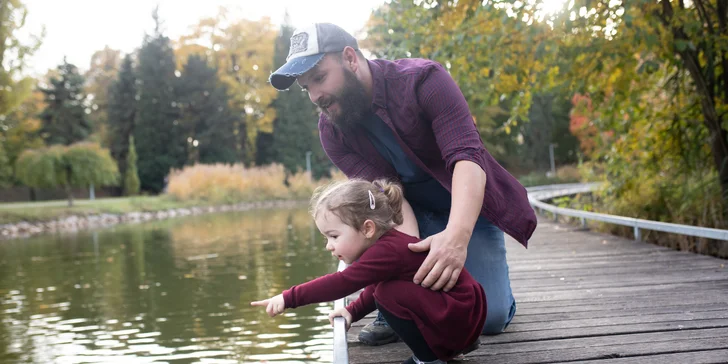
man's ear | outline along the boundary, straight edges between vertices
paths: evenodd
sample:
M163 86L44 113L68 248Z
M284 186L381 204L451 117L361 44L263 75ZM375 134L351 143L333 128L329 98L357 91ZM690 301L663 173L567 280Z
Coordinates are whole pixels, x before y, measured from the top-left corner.
M367 219L364 223L361 230L367 239L370 239L375 236L376 232L376 227L375 223L371 220Z
M346 46L342 52L342 59L345 67L349 68L352 72L357 73L359 66L359 61L358 56L355 50L352 47Z

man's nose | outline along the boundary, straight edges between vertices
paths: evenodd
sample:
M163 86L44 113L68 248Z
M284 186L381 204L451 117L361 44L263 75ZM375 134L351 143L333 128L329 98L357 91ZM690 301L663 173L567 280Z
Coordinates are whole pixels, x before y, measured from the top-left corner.
M317 105L319 104L320 98L321 96L319 92L318 91L309 89L308 92L309 98L311 101L313 103Z

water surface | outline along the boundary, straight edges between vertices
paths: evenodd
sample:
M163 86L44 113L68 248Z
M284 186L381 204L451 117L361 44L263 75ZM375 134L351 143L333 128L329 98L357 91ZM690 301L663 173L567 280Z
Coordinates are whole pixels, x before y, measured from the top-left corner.
M293 285L335 270L337 263L324 248L323 240L304 209L291 210L267 210L206 215L133 225L120 225L110 229L53 236L49 235L0 242L0 363L319 363L331 361L332 332L327 319L332 304L314 305L286 311L285 315L270 319L262 309L249 306L250 301L270 297Z

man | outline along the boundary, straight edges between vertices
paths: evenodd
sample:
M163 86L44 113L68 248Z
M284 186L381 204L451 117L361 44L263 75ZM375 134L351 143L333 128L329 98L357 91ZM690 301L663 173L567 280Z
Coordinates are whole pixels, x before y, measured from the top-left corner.
M322 146L332 162L350 178L376 179L384 177L399 181L403 186L408 204L404 205L405 224L417 224L422 242L409 246L412 251L429 251L427 258L414 278L414 283L435 290L452 288L464 266L485 289L487 304L487 317L483 334L501 333L512 319L517 307L510 288L504 243L504 231L526 246L536 226L536 217L528 202L525 189L491 157L484 148L465 99L449 73L438 63L422 59L384 60L367 60L360 51L356 39L335 24L322 23L296 30L292 37L287 63L271 75L270 82L276 89L285 90L297 81L321 110L319 129ZM395 341L397 337L381 317L362 329L359 340L370 345L379 345Z

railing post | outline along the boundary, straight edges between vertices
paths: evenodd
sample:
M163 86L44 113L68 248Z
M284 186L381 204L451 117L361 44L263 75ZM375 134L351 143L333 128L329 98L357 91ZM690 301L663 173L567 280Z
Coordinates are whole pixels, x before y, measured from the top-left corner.
M348 364L348 348L345 324L346 324L344 317L336 317L334 320L334 332L333 355L333 364ZM334 310L345 307L345 297L334 301ZM341 272L348 266L342 261L340 260L337 271Z
M641 232L638 226L636 224L634 227L634 237L635 241L641 241Z
M582 227L585 228L589 227L587 226L587 222L585 218L583 217L580 218L580 219Z

